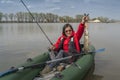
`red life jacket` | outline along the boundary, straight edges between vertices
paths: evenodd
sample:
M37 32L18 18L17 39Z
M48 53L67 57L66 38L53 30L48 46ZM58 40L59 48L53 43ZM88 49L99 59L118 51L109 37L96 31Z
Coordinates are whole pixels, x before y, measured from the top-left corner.
M60 47L59 46L61 43L62 39L64 39L64 42L62 43L63 49L66 53L67 52L69 51L69 42L70 42L72 37L73 37L76 50L78 51L76 52L80 52L80 48L79 41L82 36L82 35L84 31L84 24L80 24L76 33L73 31L70 37L66 37L65 35L60 36L57 41L54 45L56 47L55 50L59 50Z
M74 49L78 52L80 52L80 45L78 44L80 44L75 33L74 34L74 35L70 37L67 38L69 39L65 39L63 36L63 41L64 39L63 44L63 50L66 52L72 51L68 49L70 48L68 47L76 48ZM70 42L73 42L74 45L70 45ZM61 38L62 38L62 37L61 36ZM64 41L65 41L65 42L64 43ZM73 49L72 48L72 50L73 50Z
M80 52L80 45L78 44L80 44L75 33L73 31L73 35L69 37L62 36L59 38L60 40L58 48L55 50L59 50L62 49L66 52L67 52L71 51L69 49L70 44L69 46L69 44L72 40L74 42L74 46L77 52Z

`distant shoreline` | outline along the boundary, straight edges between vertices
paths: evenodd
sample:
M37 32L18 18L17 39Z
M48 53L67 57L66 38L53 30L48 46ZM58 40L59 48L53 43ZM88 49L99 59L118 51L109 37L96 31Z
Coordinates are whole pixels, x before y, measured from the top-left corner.
M1 21L0 23L37 23L35 22L21 22L13 21L15 22L7 21L9 22ZM120 21L115 21L117 22L87 22L90 23L120 23ZM69 23L67 22L37 22L40 23ZM71 23L80 23L78 22L68 22Z

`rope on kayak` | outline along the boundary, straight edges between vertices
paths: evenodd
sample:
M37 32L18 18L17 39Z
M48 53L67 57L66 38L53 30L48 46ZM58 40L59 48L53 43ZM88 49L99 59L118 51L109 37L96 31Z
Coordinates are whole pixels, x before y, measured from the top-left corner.
M79 67L77 68L82 69L81 66L74 62L73 61L72 66Z
M31 12L23 1L24 0L20 0L29 13L33 19L41 30L47 39L50 43L52 46L53 44L48 37L42 28L37 21L35 21L35 17L33 16Z

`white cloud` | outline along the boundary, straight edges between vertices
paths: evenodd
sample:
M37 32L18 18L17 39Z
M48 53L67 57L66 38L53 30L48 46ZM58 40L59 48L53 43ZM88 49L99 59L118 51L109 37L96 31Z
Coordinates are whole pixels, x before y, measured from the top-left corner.
M56 3L61 2L61 0L44 0L47 2L51 2Z
M15 3L11 0L1 0L0 3Z
M50 8L48 11L52 12L53 11L62 9L59 7L53 7L55 8Z
M30 8L33 7L29 5L26 7Z
M102 1L104 0L84 0L84 3L89 3L93 2L98 3L104 3L108 0Z
M69 7L73 9L76 7L74 6Z
M86 3L88 3L92 0L83 0L85 4Z

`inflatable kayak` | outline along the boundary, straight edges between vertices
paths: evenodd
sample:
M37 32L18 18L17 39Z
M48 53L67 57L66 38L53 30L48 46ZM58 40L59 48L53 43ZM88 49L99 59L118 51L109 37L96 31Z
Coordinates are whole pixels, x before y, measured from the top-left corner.
M8 70L4 73L0 73L0 80L35 80L35 79L36 77L39 73L44 67L46 62L47 62L49 54L48 56L48 53L43 53L43 54L38 56L34 58L29 61L24 62L26 63L20 65L16 68L15 68ZM90 45L89 48L91 52L81 56L75 63L76 65L77 63L77 67L72 65L71 65L67 68L60 72L59 73L58 77L53 76L53 77L49 79L51 80L83 80L83 79L91 67L94 63L94 57L95 53L94 55L95 50L94 46ZM36 79L37 80L42 80L40 79ZM22 69L23 67L24 69L24 70Z

